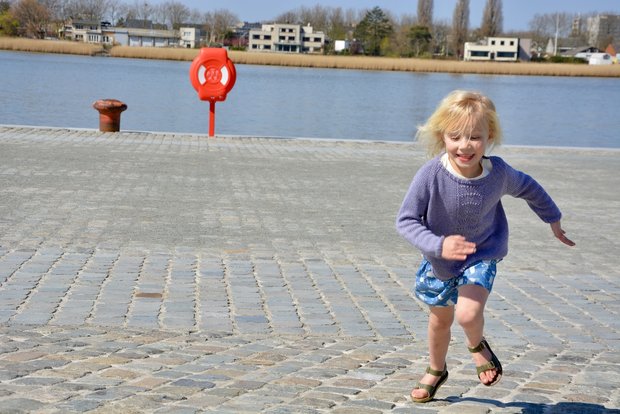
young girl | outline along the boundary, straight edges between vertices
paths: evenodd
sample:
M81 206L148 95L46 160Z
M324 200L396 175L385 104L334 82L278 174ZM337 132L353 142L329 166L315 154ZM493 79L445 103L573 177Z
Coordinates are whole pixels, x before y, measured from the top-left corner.
M507 220L500 199L505 194L526 200L531 209L545 222L550 224L553 234L562 242L570 246L575 244L565 236L560 223L561 213L551 198L533 178L511 167L498 156L487 157L484 153L494 145L500 145L501 131L495 107L490 99L476 92L454 91L444 98L434 113L418 131L417 138L426 143L433 158L420 168L413 179L397 217L396 226L402 236L421 251L424 257L416 276L415 295L430 307L428 330L430 363L425 375L411 393L412 401L421 403L432 400L438 389L448 378L446 359L451 336L450 330L455 316L465 333L468 348L476 365L479 379L485 386L495 385L502 377L502 366L483 336L484 308L496 274L496 264L507 254L508 236Z

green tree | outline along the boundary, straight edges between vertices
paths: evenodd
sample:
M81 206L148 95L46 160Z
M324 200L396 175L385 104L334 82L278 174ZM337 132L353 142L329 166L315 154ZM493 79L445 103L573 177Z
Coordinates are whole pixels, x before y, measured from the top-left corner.
M357 26L354 33L354 37L360 42L364 49L364 53L377 56L381 55L382 46L393 32L392 24L390 20L382 10L378 6L367 12L365 16Z
M17 20L13 15L10 10L10 3L2 1L4 2L0 2L0 35L9 36L13 36L17 35L17 31L19 24Z
M410 28L409 33L409 37L415 56L419 56L423 53L428 51L432 38L432 34L427 26L415 25Z

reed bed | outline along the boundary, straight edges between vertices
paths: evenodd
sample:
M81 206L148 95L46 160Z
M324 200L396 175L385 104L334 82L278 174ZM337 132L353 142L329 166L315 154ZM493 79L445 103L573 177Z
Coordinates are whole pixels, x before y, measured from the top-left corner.
M405 58L384 58L353 56L296 55L269 53L235 52L229 52L232 61L241 64L251 64L344 69L374 70L422 72L431 73L436 72L462 74L505 75L556 76L620 77L620 65L595 66L584 64L564 64L521 62L516 63L498 62L471 62Z
M354 56L346 56L266 53L230 51L229 56L235 64L267 65L318 68L394 71L407 71L411 72L498 75L601 77L620 77L620 64L599 66L582 64L532 63L467 62L459 61L404 58L389 58ZM0 37L0 49L20 51L93 55L104 53L103 46L76 42L25 39ZM188 61L193 60L200 51L195 49L115 46L105 53L112 57Z
M109 52L109 55L113 57L126 58L152 59L167 60L192 61L198 54L199 50L197 49L176 48L144 47L118 46L113 46Z
M596 66L581 64L528 63L524 62L513 63L487 62L470 62L443 60L347 56L266 53L230 51L229 56L235 64L245 64L321 68L422 72L431 73L438 72L442 73L498 75L553 76L596 77L620 77L620 65ZM111 49L110 55L116 57L128 57L137 58L191 61L198 55L199 51L195 49L153 48L142 48L123 46L116 46Z
M100 45L91 44L80 42L53 40L39 40L22 38L0 37L0 49L5 50L47 53L70 54L93 56L104 52L104 47Z

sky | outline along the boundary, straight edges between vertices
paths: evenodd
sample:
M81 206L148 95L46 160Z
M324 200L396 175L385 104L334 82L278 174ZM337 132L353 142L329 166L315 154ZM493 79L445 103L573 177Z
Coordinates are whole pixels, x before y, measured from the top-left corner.
M416 15L417 0L312 0L308 1L288 0L177 0L192 9L196 9L203 12L226 9L237 15L241 21L255 22L268 21L285 12L296 9L302 6L311 7L317 4L328 7L338 7L358 10L369 9L378 6L384 10L392 12L396 17L404 15ZM620 14L620 0L503 0L504 31L511 31L527 30L531 18L536 14L542 14L558 12L577 13L602 12L611 12L615 14ZM440 20L451 21L455 5L457 0L434 0L434 20ZM478 27L482 19L482 13L486 0L470 0L470 28ZM167 0L152 0L152 4L162 3Z

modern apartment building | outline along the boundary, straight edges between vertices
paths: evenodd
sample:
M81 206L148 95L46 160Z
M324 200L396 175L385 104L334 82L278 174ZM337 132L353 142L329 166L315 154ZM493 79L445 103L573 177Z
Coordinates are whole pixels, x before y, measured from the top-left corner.
M251 29L249 35L249 43L248 47L249 51L281 52L282 53L322 53L325 43L325 34L322 32L315 32L311 26L304 26L296 24L265 24L259 29Z
M620 15L601 14L587 19L588 44L602 49L606 48L610 44L616 44L620 43Z
M514 62L520 60L530 60L530 56L531 39L522 39L511 37L490 37L481 42L466 42L464 49L464 61L495 61Z

